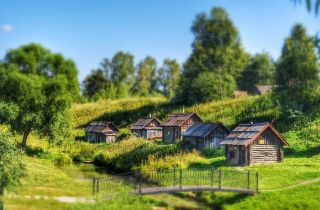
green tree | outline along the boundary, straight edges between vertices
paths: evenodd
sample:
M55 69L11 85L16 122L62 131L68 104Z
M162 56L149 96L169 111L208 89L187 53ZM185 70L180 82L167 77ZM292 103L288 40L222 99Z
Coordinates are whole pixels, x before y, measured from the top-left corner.
M279 59L276 71L276 76L277 92L281 95L280 99L286 101L286 102L293 101L295 108L304 109L313 94L314 94L319 82L319 66L317 58L317 55L315 51L314 38L308 35L305 28L300 24L296 24L293 28L289 37L285 41L280 59Z
M181 73L180 66L176 60L166 59L165 59L161 68L160 67L158 71L159 77L159 88L167 98L172 98L175 96L179 83Z
M192 95L195 91L191 90L191 84L204 72L215 74L219 81L217 85L219 90L218 96L221 98L231 95L230 91L224 88L230 85L222 84L230 81L233 85L236 79L244 68L248 61L249 57L242 48L238 31L224 9L220 8L213 8L209 16L202 14L198 15L192 26L192 31L195 35L195 39L192 45L193 50L192 53L184 65L182 76L180 82L179 98L190 103L204 101L197 96ZM210 94L211 98L205 97L204 100L212 100L219 97ZM232 78L232 81L228 80L224 81L223 78ZM191 101L196 98L199 101ZM210 92L210 90L205 90L205 92ZM203 91L206 87L201 88Z
M249 63L244 70L238 80L239 88L242 90L248 91L250 93L254 93L256 84L257 85L272 85L274 81L275 69L275 65L270 55L266 53L260 53L262 54L257 54L255 55L251 58Z
M129 53L121 52L117 52L113 57L111 61L107 63L106 68L110 74L110 78L117 90L117 97L125 97L127 96L131 93L129 92L132 87L134 83L134 73L135 69L134 62L134 56Z
M15 147L10 137L7 133L0 132L0 203L1 201L1 197L4 193L4 189L8 187L12 187L18 184L21 177L25 176L25 167L22 161L22 158L21 151Z
M154 93L156 91L157 79L156 70L157 72L157 64L155 59L148 55L145 59L138 64L138 69L135 87L134 88L134 92L139 95L142 96L147 96Z
M70 106L71 98L70 92L68 90L68 79L62 75L57 75L53 77L31 73L26 73L20 69L15 65L7 65L6 68L0 66L0 101L11 105L2 107L1 108L1 119L10 125L11 129L15 131L23 134L21 145L25 149L29 134L33 131L48 137L54 141L58 136L60 140L69 136L69 132L65 133L62 131L66 131L66 125L69 124L68 119L66 114L67 110ZM57 130L57 128L63 128L62 130Z
M105 77L104 72L100 69L96 69L98 70L92 70L90 74L86 76L85 80L83 81L84 91L84 95L90 97L88 98L92 98L95 95L100 93L106 90L106 87L108 82Z
M49 50L38 44L31 43L31 44L24 45L16 49L9 50L6 55L4 59L4 64L8 65L11 64L17 66L21 73L31 75L38 75L47 78L58 78L63 77L67 79L66 87L73 97L76 98L79 96L79 83L77 77L77 69L75 63L69 59L65 59L62 54L53 53Z

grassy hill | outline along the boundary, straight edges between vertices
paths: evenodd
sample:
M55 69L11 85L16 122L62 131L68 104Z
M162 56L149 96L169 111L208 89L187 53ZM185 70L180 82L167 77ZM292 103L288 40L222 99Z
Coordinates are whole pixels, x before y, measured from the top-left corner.
M76 137L84 136L83 127L93 120L105 120L112 121L120 127L127 127L140 117L151 115L163 120L168 114L180 112L184 109L188 112L196 112L206 121L221 121L231 128L242 122L272 121L280 130L291 146L285 150L285 160L281 163L245 167L237 170L259 171L261 178L260 186L261 190L274 190L276 191L263 192L256 196L245 196L229 193L202 193L200 198L193 195L179 195L189 200L194 199L219 208L234 209L292 209L311 208L320 204L315 195L320 185L316 183L311 185L299 186L292 189L285 189L285 187L320 177L320 167L319 163L320 149L320 117L316 112L311 115L300 116L289 121L276 105L275 106L267 95L262 97L246 97L235 99L227 99L222 101L198 104L184 107L170 104L168 100L160 97L152 98L134 98L114 100L104 100L93 103L81 104L72 104L71 113ZM159 142L150 142L136 138L111 144L99 144L93 145L88 143L71 140L60 146L51 145L33 133L30 138L28 154L47 159L59 160L68 155L75 160L94 160L105 167L122 170L144 170L162 168L170 168L174 166L186 168L191 167L210 167L230 169L236 169L230 165L225 162L221 152L212 152L208 154L196 152L186 152L181 150L179 144L171 145L163 145ZM49 162L36 161L34 165L27 161L29 171L35 171L43 163L46 168ZM138 206L152 206L153 202L162 202L140 199L135 200ZM22 182L32 184L32 180L36 177L37 173L33 172ZM61 176L48 181L58 185ZM80 204L79 208L92 208L89 206ZM154 196L152 199L158 200ZM280 188L284 190L277 191ZM65 192L69 194L74 192ZM11 200L14 204L16 201ZM282 202L274 202L279 200Z

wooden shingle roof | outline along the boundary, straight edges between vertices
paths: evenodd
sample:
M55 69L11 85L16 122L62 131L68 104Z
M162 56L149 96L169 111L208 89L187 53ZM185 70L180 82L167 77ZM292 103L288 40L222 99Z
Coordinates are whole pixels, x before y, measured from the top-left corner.
M119 131L117 127L111 122L101 121L93 121L95 122L91 122L85 129L86 132L92 132L101 133L105 135L116 135Z
M230 130L229 129L225 127L222 123L218 122L213 122L215 123L197 123L189 127L183 134L183 136L196 137L204 137L206 136L214 130L220 126L224 127L226 130Z
M169 115L169 118L160 125L163 126L180 126L187 120L194 115L196 115L200 120L201 118L195 113L183 113L181 114L175 114Z
M283 138L281 134L269 123L268 122L264 122L262 123L242 124L238 126L227 136L225 138L220 144L227 145L242 145L246 146L250 144L267 129L270 128L279 139L286 145L288 145L287 141Z
M135 123L131 125L130 129L133 130L139 130L145 128L146 128L146 127L150 122L154 120L159 124L160 124L160 121L158 119L150 117L151 118L144 118L138 119ZM151 127L154 129L161 129L161 127Z

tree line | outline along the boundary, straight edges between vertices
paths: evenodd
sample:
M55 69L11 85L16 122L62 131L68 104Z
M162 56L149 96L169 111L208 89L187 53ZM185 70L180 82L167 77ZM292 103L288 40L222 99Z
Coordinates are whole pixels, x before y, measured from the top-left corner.
M151 55L146 57L135 66L134 56L127 52L118 52L111 59L107 58L102 60L98 68L92 71L83 82L82 97L77 76L77 69L75 63L61 54L52 52L39 44L29 44L8 51L0 63L0 121L11 125L11 129L23 135L21 145L25 148L29 134L34 131L41 135L46 136L51 140L59 143L68 138L71 127L68 110L72 102L81 101L85 96L92 100L103 98L118 98L132 96L146 96L162 94L178 103L189 104L218 100L228 97L232 97L233 91L238 89L253 93L256 85L273 85L275 90L275 97L279 103L283 104L284 110L307 110L312 104L316 104L319 94L319 66L314 37L307 34L305 27L300 24L293 26L291 33L286 39L279 59L275 62L268 53L264 52L256 54L252 56L243 49L239 32L226 11L222 8L213 8L209 14L200 14L196 16L191 28L195 38L192 44L192 52L186 61L181 67L175 59L165 59L159 68L156 61Z

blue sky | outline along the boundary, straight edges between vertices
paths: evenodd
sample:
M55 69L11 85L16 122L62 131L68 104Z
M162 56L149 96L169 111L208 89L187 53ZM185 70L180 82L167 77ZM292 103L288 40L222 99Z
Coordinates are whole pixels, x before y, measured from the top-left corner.
M111 57L118 51L122 50L131 52L135 56L136 62L148 55L155 57L160 65L165 57L174 58L183 63L191 52L191 45L193 38L190 28L193 21L198 13L207 12L214 6L224 7L228 12L239 30L245 50L252 54L263 51L267 51L276 59L280 54L284 39L290 32L291 27L298 22L302 23L306 26L309 33L313 35L320 31L320 18L306 11L305 5L299 5L295 6L291 0L134 0L38 0L0 0L0 57L3 57L6 51L11 48L15 48L23 44L33 42L40 43L54 52L61 52L67 57L73 59L77 64L79 71L79 77L81 81L92 69L97 67L102 58Z

